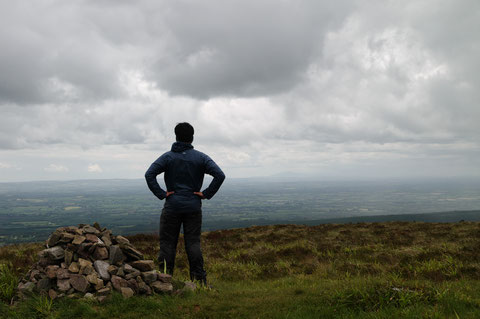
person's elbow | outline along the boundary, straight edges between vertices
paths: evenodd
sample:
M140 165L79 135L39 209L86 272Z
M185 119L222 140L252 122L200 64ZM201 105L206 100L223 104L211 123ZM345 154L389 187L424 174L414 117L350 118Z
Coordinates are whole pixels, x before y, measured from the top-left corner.
M220 171L217 176L216 176L220 183L224 183L222 182L224 181L226 177L224 173L222 172L224 171Z
M147 170L144 175L146 181L148 182L155 178L157 176L154 174L149 170Z

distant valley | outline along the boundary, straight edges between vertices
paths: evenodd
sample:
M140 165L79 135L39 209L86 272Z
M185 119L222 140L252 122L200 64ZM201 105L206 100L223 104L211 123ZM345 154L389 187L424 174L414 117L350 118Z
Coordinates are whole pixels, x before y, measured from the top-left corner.
M228 179L217 195L210 201L203 201L203 231L211 230L273 224L306 224L395 221L418 221L439 222L480 221L480 182L469 180L419 181L373 181L365 182L298 180L275 178L253 179ZM91 180L12 183L0 183L0 245L44 240L53 229L62 226L98 222L120 234L154 233L158 231L159 217L163 204L150 193L143 180Z

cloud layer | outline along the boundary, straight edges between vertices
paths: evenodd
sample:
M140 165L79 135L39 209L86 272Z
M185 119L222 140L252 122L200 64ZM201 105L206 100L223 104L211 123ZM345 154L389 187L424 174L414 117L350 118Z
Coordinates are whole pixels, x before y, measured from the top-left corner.
M249 176L294 171L323 176L398 176L479 175L480 107L480 61L480 38L474 34L480 27L480 4L476 1L422 1L386 2L338 1L333 5L326 1L205 1L200 4L193 1L97 1L67 2L50 0L32 2L22 1L0 5L0 111L0 172L3 180L82 178L88 173L109 177L141 177L147 165L168 148L173 139L173 127L179 121L189 121L196 127L195 146L211 155L232 176Z

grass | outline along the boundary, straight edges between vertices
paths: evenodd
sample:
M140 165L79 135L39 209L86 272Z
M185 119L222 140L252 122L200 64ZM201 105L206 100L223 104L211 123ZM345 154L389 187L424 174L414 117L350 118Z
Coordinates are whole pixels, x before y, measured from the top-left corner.
M10 263L5 263L0 265L0 298L3 302L7 303L11 303L12 300L15 295L16 291L15 290L17 286L19 281L18 276L14 272Z
M215 289L204 289L181 296L168 296L134 297L124 301L118 293L101 305L95 301L66 299L49 302L47 298L38 296L11 306L2 298L0 317L11 318L145 318L169 317L174 318L431 318L480 318L480 223L467 222L455 223L433 223L393 222L385 223L332 224L315 226L283 225L263 226L207 232L202 234L202 245L209 281ZM0 247L0 263L11 262L6 272L17 276L27 271L41 247L39 243ZM140 234L128 237L147 257L155 260L159 249L157 236ZM183 246L184 239L180 238L174 278L188 280L188 263Z

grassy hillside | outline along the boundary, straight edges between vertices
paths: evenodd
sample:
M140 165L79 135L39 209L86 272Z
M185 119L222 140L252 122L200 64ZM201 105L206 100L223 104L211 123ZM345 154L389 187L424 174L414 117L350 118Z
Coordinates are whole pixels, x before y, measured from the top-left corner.
M117 294L101 305L93 301L68 299L51 301L38 297L10 306L0 302L0 317L73 318L137 318L141 316L147 318L167 317L172 318L429 318L480 318L480 222L439 223L390 222L384 223L331 224L315 226L285 225L263 226L207 232L203 234L202 242L208 278L214 289L201 289L195 293L181 296L134 297L124 301ZM0 264L9 264L0 270L2 283L10 272L20 276L33 263L42 245L37 243L0 247ZM158 251L158 238L153 235L135 235L128 238L148 257L154 259ZM181 238L174 277L180 279L188 279L188 265Z

